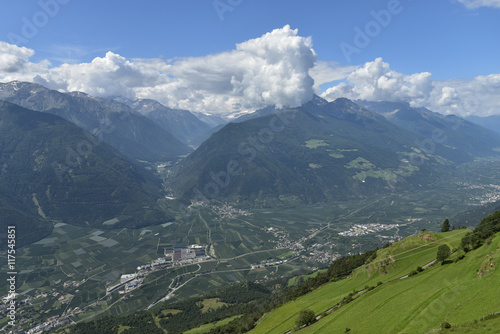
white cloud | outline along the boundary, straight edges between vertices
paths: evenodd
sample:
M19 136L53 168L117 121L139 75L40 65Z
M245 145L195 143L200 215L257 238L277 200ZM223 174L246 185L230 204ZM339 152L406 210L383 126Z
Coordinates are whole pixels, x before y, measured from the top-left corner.
M349 74L357 68L357 66L342 66L337 62L329 61L317 61L314 66L309 72L310 76L314 79L314 89L317 95L320 93L320 86L323 84L345 79Z
M347 76L346 81L326 90L321 96L331 101L339 97L346 97L354 100L359 99L375 101L405 101L414 106L424 106L434 111L446 114L455 114L464 116L473 114L485 116L495 114L500 114L500 73L486 76L479 76L472 79L459 79L443 81L432 81L430 73L426 72L407 75L391 70L389 64L384 62L380 57L372 62L368 62L363 66L358 68Z
M454 103L458 102L458 95L456 89L452 87L445 86L441 88L441 95L437 101L438 105L444 106L453 104Z
M192 89L210 96L209 101L214 101L213 95L223 95L229 97L228 108L234 102L234 98L238 99L242 108L248 108L263 107L269 105L286 106L295 107L311 99L313 92L313 80L308 72L314 65L317 56L312 48L311 39L298 36L298 30L292 30L288 25L281 29L277 29L258 38L238 44L235 50L205 57L183 59L172 64L169 72Z
M392 101L411 101L416 105L421 104L427 100L433 88L432 85L431 74L426 72L409 75L405 75L391 70L388 63L383 62L382 58L377 58L375 61L366 63L363 67L358 68L347 76L347 81L352 85L342 84L328 89L321 95L330 100L340 97L346 97L354 100L359 99L375 101L381 101L385 100Z
M0 82L8 82L17 80L31 82L41 73L46 73L50 66L50 62L46 60L39 63L33 63L28 60L34 55L34 51L25 47L20 47L0 41Z
M234 50L203 57L168 60L162 59L127 59L113 52L107 52L104 57L97 57L91 63L65 64L55 67L47 60L37 63L29 62L35 51L0 41L0 82L7 82L15 80L34 82L62 91L81 91L98 96L123 96L129 98L152 98L170 107L216 114L233 114L237 111L246 112L270 105L294 107L310 100L314 92L319 93L319 85L343 79L342 83L328 89L321 95L328 100L342 97L380 101L407 101L416 106L424 106L437 112L464 115L474 114L481 115L500 114L500 74L476 77L472 79L459 79L443 81L433 81L430 73L426 72L407 75L393 70L380 58L357 67L349 66L344 67L335 62L316 61L316 55L312 47L311 39L298 36L298 31L286 26L257 38L236 45Z
M46 72L51 63L47 61L43 61L39 63L30 63L29 58L33 56L35 52L32 50L25 47L21 47L0 41L0 80L6 82L6 81L19 80L31 81L36 74L40 72Z
M22 71L24 67L28 62L29 58L34 55L34 51L25 47L20 47L3 42L0 41L0 72L9 73L13 73Z
M456 0L459 2L463 4L466 8L471 9L476 9L480 7L487 7L500 8L500 0Z
M129 60L113 52L107 52L104 57L97 57L91 63L71 64L66 63L56 67L50 67L50 62L30 63L29 58L35 54L33 50L4 43L0 44L0 81L6 82L14 80L33 81L61 91L81 91L98 96L113 96L120 95L130 98L153 98L171 107L214 113L230 113L236 111L253 110L270 105L281 107L294 107L310 100L314 92L314 81L308 71L313 68L316 60L316 54L312 48L311 38L305 38L298 35L298 31L286 26L261 36L236 45L234 50L204 57L178 59L173 61L160 59L137 59Z
M478 76L472 79L459 79L434 82L434 89L429 99L428 103L433 110L447 114L456 114L465 116L470 115L475 115L484 116L496 114L500 114L500 74L494 74L485 76Z
M160 81L159 75L156 71L141 67L112 52L108 52L103 58L97 57L91 63L71 64L64 64L59 67L50 69L47 73L40 75L33 80L50 88L57 89L64 91L82 91L94 96L112 96L121 95L130 98L135 98L135 88L154 85Z

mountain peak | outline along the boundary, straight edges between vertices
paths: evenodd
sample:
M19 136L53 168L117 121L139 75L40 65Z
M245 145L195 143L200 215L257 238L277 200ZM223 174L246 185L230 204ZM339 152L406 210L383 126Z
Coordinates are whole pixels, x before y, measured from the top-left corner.
M74 97L90 98L95 99L95 98L86 93L79 91L71 91L73 92L68 92L67 95Z
M178 159L179 155L187 154L192 150L181 142L159 124L136 112L127 105L114 100L92 96L82 92L61 93L38 84L21 82L13 82L6 84L0 84L0 99L13 103L32 110L57 115L67 120L91 133L98 133L102 136L102 140L114 147L129 158L144 161L170 161ZM112 131L104 131L109 125Z
M166 110L171 111L172 109L166 106L155 100L151 99L137 99L139 100L132 101L129 105L134 109L142 114L147 115L152 112L155 111L160 110L164 111Z
M336 99L331 103L334 103L338 105L342 105L343 106L353 108L351 107L359 108L360 106L351 100L347 98L343 97L341 97Z
M134 103L134 101L128 98L121 95L118 96L114 96L109 98L120 103L122 103L130 106L130 105Z
M29 89L31 93L42 91L48 91L49 89L39 84L19 81L10 81L12 82L4 83L0 83L0 94L3 92L8 94L12 92L16 92L22 90L24 91ZM1 94L0 98L2 98Z
M315 94L314 93L312 100L310 102L318 106L324 106L328 104L329 102L326 100Z

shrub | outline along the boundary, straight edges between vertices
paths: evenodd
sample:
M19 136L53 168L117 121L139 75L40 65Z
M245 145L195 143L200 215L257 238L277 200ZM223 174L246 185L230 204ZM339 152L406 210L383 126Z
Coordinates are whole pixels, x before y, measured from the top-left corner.
M441 326L442 329L447 329L452 327L451 324L445 321L445 322L442 323Z
M439 246L436 259L441 262L444 263L445 260L449 257L451 250L448 245L444 244L440 246Z
M301 310L297 316L295 323L297 327L301 327L305 325L309 325L315 321L315 315L314 311L307 309L305 310Z

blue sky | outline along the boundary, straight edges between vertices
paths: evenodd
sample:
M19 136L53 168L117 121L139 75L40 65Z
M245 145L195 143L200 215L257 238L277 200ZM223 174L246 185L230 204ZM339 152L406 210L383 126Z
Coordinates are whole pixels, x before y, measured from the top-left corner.
M37 64L48 60L52 69L64 63L72 64L89 63L96 57L104 57L108 51L131 61L135 59L163 59L165 64L189 57L194 58L227 52L235 49L236 44L260 37L265 34L288 25L293 29L298 29L298 36L312 38L312 47L317 55L316 62L327 62L338 74L331 77L355 86L346 73L382 57L378 65L388 64L389 70L407 77L417 73L430 72L432 81L442 83L438 88L451 87L458 94L467 82L476 78L500 73L500 0L365 0L347 1L313 0L309 1L287 0L266 1L260 0L204 0L88 1L65 0L13 1L1 0L0 5L0 41L25 47L35 52L25 59L31 63ZM390 12L390 19L385 16L383 24L377 23L373 13ZM356 44L356 31L361 30L365 35L371 27L371 35ZM357 48L347 58L341 45ZM335 81L321 85L322 92L340 82ZM491 105L481 113L493 113ZM170 96L169 103L173 104L174 97ZM460 80L456 87L450 84ZM28 28L31 23L37 30ZM215 93L200 91L205 95Z

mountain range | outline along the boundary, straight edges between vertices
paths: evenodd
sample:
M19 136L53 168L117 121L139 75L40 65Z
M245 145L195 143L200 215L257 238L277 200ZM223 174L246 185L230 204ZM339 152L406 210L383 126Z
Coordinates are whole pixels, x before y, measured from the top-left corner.
M202 121L189 111L185 110L172 109L165 106L154 100L146 99L133 101L130 105L132 108L159 124L166 130L184 143L187 144L191 144L194 139L206 133L211 129L210 125Z
M106 142L131 159L152 162L176 161L182 155L187 154L193 150L188 147L157 123L137 112L125 104L110 99L98 98L79 92L74 92L67 94L48 89L38 84L19 82L12 82L5 84L0 84L0 100L11 102L32 110L48 113L59 116L86 130Z
M356 103L366 108L382 115L391 122L416 134L440 144L447 146L467 154L471 157L492 155L494 149L499 147L498 142L499 138L498 133L476 124L454 115L444 115L433 112L426 108L416 108L410 107L409 103L356 101Z
M200 214L189 223L182 205L200 201L229 202L237 208L272 208L297 205L348 200L383 194L404 194L433 187L437 182L448 181L455 168L477 159L492 160L500 156L500 134L477 124L479 120L470 121L451 115L445 116L423 108L413 108L408 103L355 101L342 98L329 102L317 96L300 107L284 109L269 107L235 118L229 124L222 118L169 108L154 100L130 100L120 97L109 98L95 97L80 92L62 93L36 84L14 82L0 85L0 237L6 238L7 226L16 225L18 248L31 244L51 234L67 233L62 226L74 231L81 227L95 229L94 233L114 233L117 228L139 243L149 230L139 228L177 220L166 232L148 233L152 253L161 254L163 246L184 243L186 234L201 244L208 233L209 250L219 246L209 225L219 220L206 222ZM499 242L484 227L478 233L458 230L440 234L423 232L379 250L335 261L326 273L299 278L307 283L289 292L324 319L304 330L322 331L321 325L336 331L340 320L342 333L349 326L362 331L373 327L380 318L380 332L395 332L416 328L419 320L408 315L437 300L444 288L438 283L444 278L467 272L457 286L473 286L471 293L464 293L460 308L448 303L452 313L439 313L425 329L433 328L451 314L456 323L461 316L460 309L466 306L475 319L491 311L491 307L481 308L481 301L495 286L494 265ZM239 307L231 317L228 331L241 320L245 329L247 319L260 319L255 332L285 332L293 328L293 318L298 314L297 303L276 303L283 308L265 309L266 316L237 317L249 310L247 303L254 298L275 298L270 291L252 283L232 288L245 298L234 304L233 292L220 292L192 303L196 309L207 300L226 298L228 307ZM159 332L175 328L173 315L167 315L158 309L139 314L143 322L106 318L114 329L100 332L119 332L131 323ZM500 206L498 202L452 216L453 224L470 226ZM438 245L448 245L457 251L450 266L432 265ZM407 296L401 297L398 289L406 289L419 300L406 308ZM340 276L328 276L339 263L351 268ZM188 313L180 306L178 318L185 328ZM486 219L487 229L494 218L495 233L498 229L498 213ZM338 297L336 290L347 283L350 291ZM381 299L392 308L381 311L382 306L371 309ZM93 332L94 328L84 324L77 332ZM42 242L32 249L53 251ZM396 322L385 315L398 313L402 321ZM116 259L117 254L105 248L106 256ZM114 278L104 279L112 281L120 277L119 271L113 269ZM318 290L307 288L323 279ZM479 248L477 234L486 246ZM353 322L351 314L365 321ZM487 279L476 280L479 273Z
M2 210L15 220L21 219L47 233L46 220L60 220L77 224L92 224L119 216L127 221L127 210L141 212L139 203L155 212L150 222L163 220L152 204L159 196L160 185L153 172L142 167L138 163L178 162L168 174L167 185L178 198L185 200L210 199L237 201L259 206L292 205L411 190L432 185L436 180L446 178L455 165L483 157L498 156L500 149L500 134L458 117L441 115L424 108L414 108L406 103L354 101L342 98L329 102L317 96L300 107L281 110L270 107L240 117L225 125L221 118L206 116L204 122L189 111L171 109L153 100L135 100L95 97L79 92L61 93L33 83L12 82L0 85L0 99L9 102L2 102L3 131L0 140L3 170L0 185L5 193L0 199ZM18 195L9 194L9 189L20 189ZM195 151L187 145L199 146ZM89 204L93 211L85 212ZM148 220L140 218L139 224Z
M177 172L172 179L172 186L179 196L185 198L212 198L263 202L272 199L288 203L306 203L408 189L430 185L439 177L443 177L455 164L470 161L477 157L498 155L500 135L463 120L438 115L426 110L418 110L405 106L405 110L394 113L393 103L366 105L377 110L381 113L373 112L349 100L343 98L328 102L316 96L313 100L298 108L278 111L273 108L267 108L229 124L214 134L177 166ZM390 109L393 117L388 117L389 112L380 111Z
M16 224L20 235L19 246L32 242L47 235L50 231L54 222L58 222L81 226L96 226L107 228L102 223L111 221L113 226L131 227L162 222L168 218L165 213L156 208L156 200L160 197L161 185L160 180L101 140L58 116L26 109L4 101L0 101L0 207L2 214L2 231L9 225Z

